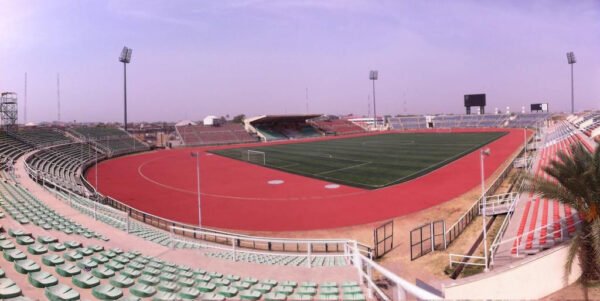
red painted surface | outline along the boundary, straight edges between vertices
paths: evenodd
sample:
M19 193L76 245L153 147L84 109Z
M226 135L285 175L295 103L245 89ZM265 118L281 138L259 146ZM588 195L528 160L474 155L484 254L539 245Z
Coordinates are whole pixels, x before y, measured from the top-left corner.
M328 182L287 173L207 153L205 151L218 148L239 147L235 146L191 148L153 152L117 158L100 163L98 169L99 178L98 185L101 192L140 210L169 219L192 224L198 224L195 159L189 155L191 151L201 151L201 164L202 217L203 225L228 229L283 231L332 228L369 223L411 213L445 202L466 192L480 184L479 152L473 152L437 170L407 182L375 190L366 190L342 185L337 189L324 189ZM485 159L485 174L490 175L523 144L523 129L507 129L508 134L488 145L492 154ZM88 170L86 177L90 183L95 184L93 167ZM268 185L268 180L284 180L283 185ZM479 129L462 131L483 131Z

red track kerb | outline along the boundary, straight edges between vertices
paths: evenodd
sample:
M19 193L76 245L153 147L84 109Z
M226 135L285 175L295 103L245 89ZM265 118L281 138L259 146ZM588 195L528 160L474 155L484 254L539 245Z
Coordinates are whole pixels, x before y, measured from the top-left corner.
M366 190L342 185L337 189L328 189L324 187L329 182L287 173L207 153L206 150L241 146L190 148L151 152L112 159L99 163L98 176L98 185L101 192L135 208L165 218L191 224L198 224L198 213L196 187L196 159L190 156L191 151L199 151L201 155L200 164L201 184L202 222L205 226L228 229L264 231L285 231L323 229L363 224L404 215L442 203L465 193L480 184L479 152L473 152L432 172L407 182L375 190ZM523 143L523 129L487 129L486 131L506 131L510 133L487 145L492 152L485 162L485 173L487 177L496 171ZM86 177L90 183L95 184L95 172L93 167L87 170ZM268 180L284 180L282 185L269 185ZM477 129L464 131L485 131Z

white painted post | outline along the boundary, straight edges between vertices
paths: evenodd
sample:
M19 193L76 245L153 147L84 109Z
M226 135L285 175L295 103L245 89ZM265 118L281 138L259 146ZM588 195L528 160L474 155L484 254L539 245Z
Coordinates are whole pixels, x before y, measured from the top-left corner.
M307 243L307 264L310 269L312 267L311 260L312 244L310 243L311 242Z
M432 252L435 250L435 246L434 229L434 224L432 221L430 224L430 236L431 250Z
M237 261L236 254L236 239L234 238L232 238L232 251L233 261L235 262Z
M361 283L362 281L362 265L361 261L360 252L358 248L358 244L357 241L354 241L353 244L353 262L356 269L357 267L358 277L358 282Z
M443 236L444 246L444 250L448 249L447 248L447 244L446 231L446 224L444 219L442 226L443 224Z

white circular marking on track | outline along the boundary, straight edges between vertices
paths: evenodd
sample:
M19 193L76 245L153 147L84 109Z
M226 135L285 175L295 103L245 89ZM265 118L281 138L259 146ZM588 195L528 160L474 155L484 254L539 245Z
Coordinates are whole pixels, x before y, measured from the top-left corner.
M282 180L269 180L267 183L271 185L279 185L284 183L284 181Z
M336 184L328 184L324 186L327 189L336 189L340 187L340 185Z

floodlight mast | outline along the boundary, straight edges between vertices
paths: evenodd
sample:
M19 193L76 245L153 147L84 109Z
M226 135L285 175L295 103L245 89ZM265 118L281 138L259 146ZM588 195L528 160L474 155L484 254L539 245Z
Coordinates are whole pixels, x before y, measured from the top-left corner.
M571 67L571 112L573 115L574 111L574 81L573 70L573 66L576 62L576 58L575 57L574 52L568 52L567 55L568 63Z
M377 120L376 107L375 86L375 80L379 79L378 78L378 71L376 70L371 70L369 74L369 79L372 80L373 86L373 106L374 124L376 130L377 128L378 124Z
M126 70L126 66L131 60L132 49L125 46L123 49L119 58L119 61L123 63L124 69L124 130L127 131L127 126L128 128L127 121L127 81Z

